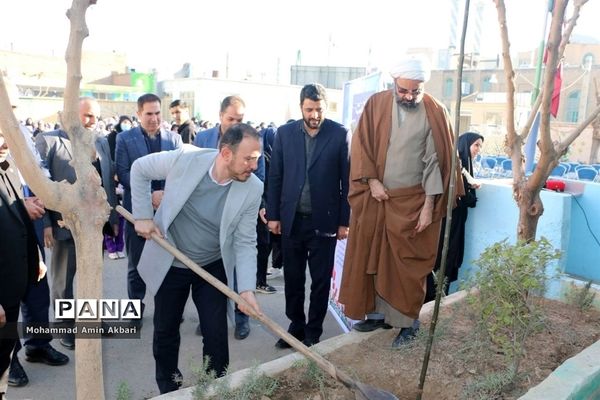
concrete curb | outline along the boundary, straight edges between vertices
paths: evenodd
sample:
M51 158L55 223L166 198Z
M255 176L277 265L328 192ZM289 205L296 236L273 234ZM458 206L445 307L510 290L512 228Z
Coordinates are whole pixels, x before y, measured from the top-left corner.
M359 343L378 333L378 331L363 333L352 331L351 332L331 338L313 346L314 351L322 355L328 354L346 345ZM296 361L306 358L299 353L292 353L282 357L258 366L258 372L270 376L274 376L290 368ZM152 398L155 400L193 400L193 386ZM238 388L252 368L247 368L235 372L219 379L228 380L230 389ZM457 302L461 301L467 296L467 292L463 291L459 291L448 296L443 299L442 307L446 307ZM433 314L434 302L430 302L422 306L420 315L420 319L428 318Z
M540 399L549 400L571 400L596 399L599 394L600 388L600 341L597 342L563 363L542 382L530 390L518 400L536 400Z

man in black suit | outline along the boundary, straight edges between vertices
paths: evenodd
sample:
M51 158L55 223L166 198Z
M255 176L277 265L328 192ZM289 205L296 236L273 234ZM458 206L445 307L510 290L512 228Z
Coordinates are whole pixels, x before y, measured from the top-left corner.
M302 119L288 123L278 129L271 157L268 182L267 209L268 226L271 232L282 235L282 243L286 307L286 315L291 322L287 331L309 346L318 343L323 330L322 326L326 313L335 252L336 240L347 238L350 210L347 198L349 182L348 130L340 124L325 118L327 102L324 86L317 84L308 84L301 89L300 100ZM312 280L308 316L307 320L304 310L306 269L307 261ZM279 348L290 348L281 338L275 345Z
M0 223L2 227L0 231L0 374L0 399L3 399L6 391L6 380L12 352L18 337L16 323L18 319L20 304L29 283L35 282L45 275L45 268L41 266L34 228L22 198L22 189L16 168L12 166L8 160L8 147L1 132L0 135Z

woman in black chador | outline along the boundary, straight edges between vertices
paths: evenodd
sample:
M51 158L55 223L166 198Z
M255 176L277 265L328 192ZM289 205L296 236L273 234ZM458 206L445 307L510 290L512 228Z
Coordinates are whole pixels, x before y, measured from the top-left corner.
M468 214L468 208L475 208L477 199L475 190L481 186L473 177L473 160L481 150L484 139L482 135L472 132L466 132L459 137L457 147L462 168L463 181L465 192L465 196L461 197L457 202L457 206L453 210L449 238L448 251L445 274L446 280L444 291L447 295L450 283L456 281L458 276L458 271L463 261L465 238L465 226ZM445 226L445 218L442 222L438 249L438 253L434 270L436 271L440 268ZM435 299L435 285L432 274L429 274L427 282L427 290L425 302Z

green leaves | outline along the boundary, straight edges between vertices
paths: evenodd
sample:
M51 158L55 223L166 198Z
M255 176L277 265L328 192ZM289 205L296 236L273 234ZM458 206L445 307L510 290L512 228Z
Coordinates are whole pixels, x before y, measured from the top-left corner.
M505 356L508 364L512 365L514 373L518 373L518 364L523 351L523 344L528 335L540 326L541 316L536 303L544 292L548 278L546 268L551 261L560 258L560 252L554 249L546 238L542 238L538 241L509 243L507 239L494 244L486 249L474 263L480 267L470 279L468 285L479 289L478 294L469 297L468 302L478 317L480 327Z

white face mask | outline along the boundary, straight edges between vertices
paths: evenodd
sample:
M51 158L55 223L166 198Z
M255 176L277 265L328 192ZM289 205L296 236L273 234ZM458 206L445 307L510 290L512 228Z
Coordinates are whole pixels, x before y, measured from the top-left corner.
M130 130L132 126L130 124L122 123L121 124L121 130L124 131Z

